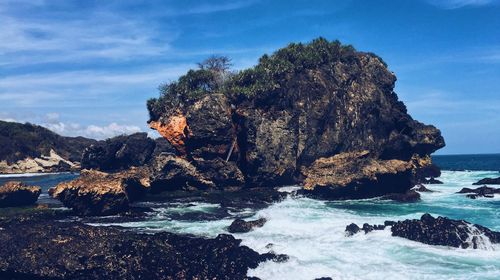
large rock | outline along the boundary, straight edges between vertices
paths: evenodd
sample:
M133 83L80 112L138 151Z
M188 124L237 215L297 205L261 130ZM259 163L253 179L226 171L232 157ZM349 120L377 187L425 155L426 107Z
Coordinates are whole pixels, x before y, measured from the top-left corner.
M462 220L454 220L444 217L435 218L428 214L424 214L419 221L418 219L400 221L394 224L391 229L393 236L397 236L424 243L426 244L448 246L460 248L483 248L490 243L500 243L500 232L496 232L482 226L469 223Z
M390 193L405 193L408 189L412 187L412 165L408 162L400 160L379 160L373 159L368 151L363 151L359 152L344 153L328 158L320 158L313 163L310 168L302 170L306 177L304 189L305 194L324 199L346 199L375 197Z
M473 185L490 185L495 184L500 185L500 177L496 178L486 178L482 179L477 182L473 183Z
M393 188L403 192L409 188L407 172L411 168L412 176L416 176L416 170L423 167L418 163L407 169L405 162L428 158L431 153L444 146L444 141L438 128L413 120L393 90L396 78L381 59L374 54L357 52L351 47L319 38L310 44L293 44L271 55L262 57L258 65L228 79L223 86L216 87L206 70L190 71L178 81L167 86L159 99L147 101L150 112L150 126L158 131L187 158L220 159L235 162L243 174L247 186L272 186L304 182L301 171L320 161L339 155L368 151L368 157L374 161L366 165L376 169L372 174L379 174L384 183L397 181L397 186L389 187L380 183L374 184L373 176L368 180L354 179L360 187L354 197L368 197L385 193ZM324 171L343 172L332 165Z
M228 229L229 233L245 233L250 231L257 227L261 227L265 224L267 220L265 218L261 218L253 221L246 221L242 219L237 219L232 222Z
M70 208L79 215L111 215L123 212L129 209L129 203L138 199L144 195L149 184L149 174L146 169L138 168L134 168L127 171L111 174L93 170L82 170L80 176L74 180L61 183L49 190L51 196L61 201L66 207Z
M13 207L30 205L35 203L41 193L41 188L37 186L28 186L21 182L15 181L6 182L6 183L0 187L0 207Z
M81 162L81 167L85 169L95 169L103 171L118 171L127 169L133 166L140 166L146 164L150 159L155 149L156 145L154 140L149 138L146 133L134 133L136 134L119 136L102 141L90 146L84 150Z
M217 186L212 181L204 177L204 175L197 171L196 167L191 164L190 162L185 159L168 154L161 154L155 158L150 167L151 173L151 192L156 193L165 191L188 190L205 190L214 188Z
M95 227L76 222L60 222L49 219L41 219L35 220L24 218L12 221L0 221L0 279L107 279L111 280L133 279L246 279L248 269L257 267L260 262L283 259L283 256L270 253L260 254L245 246L240 245L241 241L229 235L222 234L211 239L167 233L147 234L120 230L115 227Z

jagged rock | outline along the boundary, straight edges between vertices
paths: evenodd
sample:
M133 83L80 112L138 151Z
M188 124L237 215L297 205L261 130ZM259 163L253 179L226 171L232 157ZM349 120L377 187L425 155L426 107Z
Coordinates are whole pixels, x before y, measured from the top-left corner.
M477 182L473 183L473 185L485 185L500 184L500 177L496 178L486 178L482 179Z
M127 171L111 174L93 170L82 170L79 177L71 181L61 183L49 190L49 194L53 197L61 201L66 207L70 208L79 215L111 215L123 212L129 209L129 203L142 197L145 193L146 189L149 185L149 174L145 169L137 168L133 168Z
M351 236L357 233L361 230L357 224L353 223L349 224L351 225L346 226L346 234L347 236Z
M160 138L155 139L155 148L151 157L154 158L158 156L163 153L166 154L170 154L175 155L177 154L177 150L164 138L162 137L158 137Z
M37 186L28 186L22 182L14 181L10 181L0 186L0 207L13 207L30 205L35 203L41 193L41 188Z
M409 190L403 193L392 193L384 195L382 198L396 201L401 202L415 202L420 201L420 194L414 190Z
M396 225L396 222L394 221L384 221L384 226L387 226L385 227L390 226L392 227L395 223Z
M426 157L424 157L419 159L418 166L419 166L415 171L415 179L416 183L431 184L431 180L439 185L439 181L434 178L437 178L441 176L441 171L439 167L432 163L432 160L430 156ZM426 179L429 178L431 179Z
M425 185L420 184L411 189L418 192L436 192L434 191L429 189L424 186Z
M185 159L167 154L161 154L155 158L151 164L151 192L158 193L158 192L180 190L203 190L216 188L216 184L203 176L190 162Z
M218 188L233 187L239 187L245 185L245 180L244 176L241 171L238 167L235 162L227 161L227 162L219 158L211 160L205 160L201 158L195 158L193 163L197 170L207 178L209 178Z
M412 167L410 163L400 160L379 160L373 159L368 151L360 151L362 152L344 153L328 158L321 158L314 162L309 169L304 169L303 173L306 177L304 191L305 194L320 198L333 199L341 199L364 198L380 196L389 193L403 193L412 186Z
M361 229L358 225L357 225L353 223L346 227L346 236L351 236L361 231L361 230L365 232L365 234L375 230L384 230L386 226L387 225L371 225L367 223L364 223Z
M393 91L396 78L378 56L368 53L357 52L352 48L320 38L309 44L294 44L260 60L258 65L229 78L222 86L217 86L217 73L203 69L190 71L175 82L164 87L160 98L149 100L150 126L158 131L187 158L220 159L235 162L243 174L247 186L270 186L303 183L305 178L301 172L319 161L341 155L366 151L373 162L366 166L377 166L381 174L378 180L360 178L344 191L350 190L346 197L369 197L394 192L391 187L402 193L411 187L407 179L408 175L415 176L416 170L424 166L414 164L412 159L420 158L430 165L430 154L445 145L439 129L417 122L408 115L406 108ZM336 194L330 198L344 197L344 194ZM323 172L335 171L333 166ZM383 183L396 183L394 187ZM322 53L321 58L313 54ZM407 162L413 166L405 167Z
M257 227L261 227L265 224L267 220L265 218L261 218L253 221L246 221L242 219L237 219L232 222L228 229L229 233L245 233L250 231Z
M136 134L119 136L102 141L90 146L84 150L82 157L81 164L82 168L87 169L95 169L107 172L125 170L133 166L140 166L145 164L150 160L155 148L155 141L149 138L146 133L134 133Z
M432 177L429 179L425 179L421 181L421 183L426 184L443 184L443 182Z
M457 193L466 193L468 198L476 199L478 197L482 197L493 198L495 193L496 194L500 194L500 188L495 188L489 187L485 185L485 186L480 187L475 189L468 188L464 188Z
M23 219L0 221L0 279L7 279L163 279L246 279L248 268L256 268L260 262L268 260L282 260L284 256L267 253L262 255L245 246L240 245L241 241L229 235L221 234L215 238L209 239L170 233L144 234L120 230L115 227L95 227L76 222L58 222L51 219Z
M391 229L393 236L397 236L424 243L426 244L448 246L460 248L472 248L477 249L484 245L484 237L488 238L491 243L500 243L500 232L492 231L485 227L478 225L472 224L462 220L454 220L444 217L435 218L428 214L424 214L419 221L418 219L400 221L393 225Z

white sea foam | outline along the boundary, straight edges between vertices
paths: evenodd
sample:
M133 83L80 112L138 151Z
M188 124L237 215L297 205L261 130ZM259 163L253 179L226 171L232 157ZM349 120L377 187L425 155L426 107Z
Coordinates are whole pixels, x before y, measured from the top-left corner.
M10 174L0 174L0 178L10 178L27 177L32 177L43 176L52 175L63 174L67 174L71 172L54 172L52 173L28 173Z

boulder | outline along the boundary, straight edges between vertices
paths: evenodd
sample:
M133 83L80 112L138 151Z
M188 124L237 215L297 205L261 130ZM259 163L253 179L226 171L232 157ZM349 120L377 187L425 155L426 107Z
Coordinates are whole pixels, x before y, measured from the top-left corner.
M149 175L147 170L139 168L134 168L120 173L108 173L92 170L82 170L79 177L74 180L67 182L63 182L54 187L49 190L49 194L53 197L61 201L66 207L70 208L79 215L87 215L91 216L96 215L111 215L123 212L129 209L129 203L139 199L144 195L149 184Z
M361 229L358 225L357 225L353 223L346 227L346 236L351 236L361 231L364 231L365 233L366 234L372 231L377 230L384 230L386 226L387 225L371 225L367 223L364 223Z
M320 158L313 163L310 168L302 170L305 178L304 194L325 199L353 199L374 197L381 196L388 193L399 193L403 194L413 186L412 181L412 167L410 163L402 160L377 160L370 156L369 151L359 151L361 152L344 153L328 158Z
M496 178L486 178L482 179L477 182L473 183L473 185L491 185L493 184L500 185L500 177Z
M37 186L29 186L21 182L17 181L10 181L0 186L0 207L13 207L30 205L35 203L41 193L41 188Z
M219 189L223 188L240 187L245 184L245 178L243 174L236 164L235 162L227 161L217 158L210 160L205 160L201 158L194 158L193 164L200 173L205 177L210 179Z
M217 186L211 180L207 179L204 175L197 171L196 167L190 162L183 158L168 154L161 154L154 159L150 165L151 175L151 192L156 193L165 191L186 190L202 190L213 189Z
M261 227L265 224L267 220L265 218L261 218L253 221L246 221L242 219L237 219L232 222L228 229L229 233L245 233L250 231L257 227Z
M496 232L482 226L469 223L462 220L454 220L444 217L435 218L428 214L424 214L420 219L406 220L397 222L391 227L392 235L432 245L438 245L455 247L460 248L482 248L490 243L500 243L500 232Z
M468 188L464 188L457 193L461 193L459 194L465 193L468 198L477 199L475 198L482 197L493 198L495 193L496 194L500 194L500 188L495 188L489 187L485 185L485 186L480 187L475 189Z
M436 192L434 191L429 189L422 184L419 184L417 185L413 188L411 189L417 192Z
M154 140L149 138L146 133L134 133L136 134L119 136L102 141L101 141L86 148L83 153L81 163L81 167L84 169L95 169L106 172L126 170L131 167L135 167L144 165L150 160L156 145Z

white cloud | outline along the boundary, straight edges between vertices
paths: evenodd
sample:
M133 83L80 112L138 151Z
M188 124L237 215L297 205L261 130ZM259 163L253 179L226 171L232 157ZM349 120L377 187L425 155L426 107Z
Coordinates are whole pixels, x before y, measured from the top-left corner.
M467 6L482 6L498 2L497 0L426 0L430 3L436 6L446 9L455 9Z
M119 135L136 133L137 132L141 132L141 128L137 126L131 125L126 125L118 124L114 122L104 126L94 125L82 126L76 123L69 123L58 122L54 123L47 123L42 125L55 132L61 135L68 136L83 136L88 138L99 139L105 139L113 137Z

